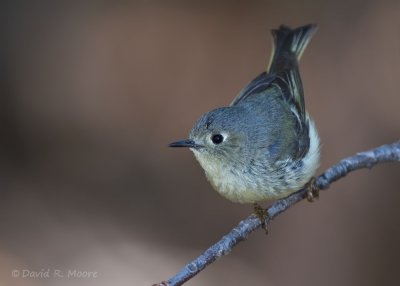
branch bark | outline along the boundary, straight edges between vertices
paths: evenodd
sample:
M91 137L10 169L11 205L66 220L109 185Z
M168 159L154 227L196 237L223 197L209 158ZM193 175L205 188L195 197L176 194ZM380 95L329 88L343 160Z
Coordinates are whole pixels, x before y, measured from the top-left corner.
M253 214L243 220L225 236L220 240L209 248L201 255L186 265L175 275L168 280L152 286L176 286L181 285L196 275L216 260L221 257L228 254L238 243L244 240L253 232L261 227L262 223L258 217ZM313 184L318 190L326 190L334 182L344 177L352 171L363 168L371 168L379 163L390 162L400 162L400 140L394 143L381 146L346 158L342 160L337 164L326 170L324 173L317 177ZM273 219L281 213L285 211L298 202L306 198L308 190L306 187L287 197L279 200L272 204L267 210L268 216L265 222L266 226Z

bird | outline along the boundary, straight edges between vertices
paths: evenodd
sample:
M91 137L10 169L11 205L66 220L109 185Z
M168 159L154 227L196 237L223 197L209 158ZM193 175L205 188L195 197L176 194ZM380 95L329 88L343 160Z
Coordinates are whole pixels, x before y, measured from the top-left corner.
M186 147L190 149L203 169L207 178L215 190L226 199L238 203L253 203L257 212L258 202L279 199L299 190L312 180L320 161L320 141L315 124L305 109L304 94L299 68L299 61L317 28L313 23L292 29L284 25L272 30L273 47L268 68L256 77L242 89L228 106L216 108L202 115L194 125L187 139L170 143L168 147Z

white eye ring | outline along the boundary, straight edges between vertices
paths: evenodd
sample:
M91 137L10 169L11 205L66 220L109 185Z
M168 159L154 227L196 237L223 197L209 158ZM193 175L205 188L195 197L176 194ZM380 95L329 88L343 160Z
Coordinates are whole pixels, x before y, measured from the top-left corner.
M222 143L226 140L227 136L227 135L228 134L220 132L222 133L215 133L211 134L211 136L209 138L211 142L215 145L218 145Z

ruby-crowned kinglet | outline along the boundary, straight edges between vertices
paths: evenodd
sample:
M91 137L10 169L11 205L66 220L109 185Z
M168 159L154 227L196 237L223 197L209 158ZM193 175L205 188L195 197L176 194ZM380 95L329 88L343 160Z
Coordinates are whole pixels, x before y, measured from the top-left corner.
M298 66L298 61L316 29L316 25L309 25L293 29L283 26L272 32L274 43L271 60L267 72L263 72L252 81L240 92L229 106L215 109L204 114L196 123L190 133L189 139L171 143L169 147L189 147L203 168L208 179L217 192L231 201L242 203L254 203L265 200L281 198L300 189L311 179L319 165L319 138L314 124L305 109L303 89Z

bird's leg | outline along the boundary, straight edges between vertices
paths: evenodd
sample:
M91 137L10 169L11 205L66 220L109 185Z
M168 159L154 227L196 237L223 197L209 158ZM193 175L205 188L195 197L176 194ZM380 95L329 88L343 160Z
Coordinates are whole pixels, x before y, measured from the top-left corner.
M268 234L268 231L266 223L266 219L268 218L268 214L267 209L265 209L257 203L254 203L254 211L255 215L259 218L262 224L261 226L263 230L264 229L266 234Z
M305 185L306 190L307 188L307 193L306 197L309 202L314 202L316 198L317 200L319 197L319 189L316 185L315 183L316 181L315 177L312 177L309 182Z

